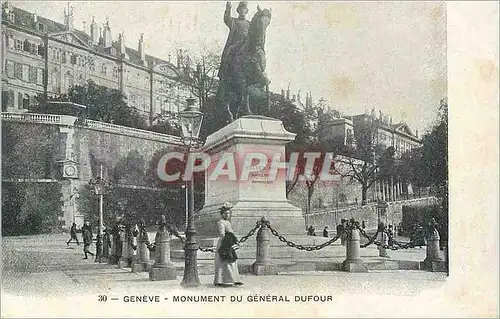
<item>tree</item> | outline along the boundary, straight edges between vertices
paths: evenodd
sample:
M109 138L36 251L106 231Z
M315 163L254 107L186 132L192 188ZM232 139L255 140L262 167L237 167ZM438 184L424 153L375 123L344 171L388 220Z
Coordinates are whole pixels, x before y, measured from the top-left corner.
M218 81L216 77L220 66L220 55L212 51L206 49L202 49L198 57L194 57L188 56L182 59L184 69L186 69L187 81L190 91L194 96L198 98L199 105L202 112L206 112L209 100L215 93L218 85ZM196 65L195 70L188 70L192 65Z
M436 124L422 137L422 147L416 150L412 155L410 163L413 166L412 183L421 186L432 187L436 192L437 197L441 200L441 210L437 216L437 220L441 237L443 243L447 242L448 234L448 172L448 106L447 99L445 98L440 101L440 105Z
M125 97L119 90L113 89L98 85L91 80L85 85L79 85L71 87L68 93L60 96L50 97L45 101L43 95L38 95L37 98L38 103L29 111L37 113L62 114L77 116L80 115L88 119L121 125L130 127L143 129L147 127L146 122L137 109L128 106ZM49 103L53 101L66 102L71 102L86 106L84 110L69 109L64 105Z
M350 178L351 180L355 180L361 184L362 194L362 198L361 205L366 205L368 191L373 184L380 179L389 177L393 174L394 156L394 151L393 147L385 149L382 145L376 143L377 126L378 122L372 117L367 117L365 121L360 121L356 126L354 133L354 146L347 145L342 152L344 156L338 158L336 163L339 163L337 171L341 176Z

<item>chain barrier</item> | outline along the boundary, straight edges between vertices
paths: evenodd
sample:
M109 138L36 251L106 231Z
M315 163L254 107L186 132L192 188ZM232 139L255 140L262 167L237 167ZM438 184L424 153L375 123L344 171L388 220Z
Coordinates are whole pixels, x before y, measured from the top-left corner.
M369 246L374 243L375 243L377 237L380 232L380 230L376 230L378 231L372 236L374 237L370 237L361 227L357 227L360 232L364 237L368 239L368 243L366 243L362 245L360 245L360 248L365 248Z
M185 244L185 238L182 237L177 230L169 225L167 225L168 232L178 238L179 238L182 243Z
M376 240L377 236L380 232L378 229L377 233L372 237L371 237L361 228L358 225L357 228L360 232L369 242L360 246L361 248L365 248L372 244L374 244L380 247L387 249L394 250L413 248L420 245L415 243L422 240L423 234L409 242L405 243L396 241L393 237L388 231L384 230L384 231L389 237L393 245L386 245Z
M239 239L238 244L238 245L246 241L252 236L254 235L257 230L261 227L261 221L258 221L253 229L250 230L247 235L244 236ZM216 249L215 248L203 247L198 247L199 249L200 250L204 252L210 252L215 253Z
M283 236L278 233L270 224L266 223L265 226L270 230L272 234L276 237L282 242L287 244L287 246L298 249L298 250L313 251L319 250L323 248L332 244L341 237L341 234L338 234L330 240L320 245L313 246L297 244L293 242L288 240Z

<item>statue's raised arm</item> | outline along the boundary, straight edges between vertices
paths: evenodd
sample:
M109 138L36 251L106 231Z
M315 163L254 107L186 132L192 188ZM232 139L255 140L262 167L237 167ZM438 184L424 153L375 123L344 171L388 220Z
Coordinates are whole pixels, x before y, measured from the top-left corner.
M232 7L231 2L228 1L226 4L226 8L224 14L224 21L227 26L231 29L232 21L231 13L231 9Z

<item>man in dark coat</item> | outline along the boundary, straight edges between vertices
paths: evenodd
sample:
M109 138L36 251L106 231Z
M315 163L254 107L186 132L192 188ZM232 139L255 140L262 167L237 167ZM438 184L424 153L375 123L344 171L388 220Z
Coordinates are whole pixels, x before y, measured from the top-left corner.
M88 259L88 253L92 256L96 255L95 254L89 251L89 248L92 243L93 237L92 230L89 222L85 222L84 226L82 228L82 233L84 245L84 252L85 256L84 259Z
M77 226L74 222L70 229L70 236L71 236L69 240L68 239L67 244L69 247L69 243L73 240L74 240L78 243L76 244L79 245L79 241L77 235Z

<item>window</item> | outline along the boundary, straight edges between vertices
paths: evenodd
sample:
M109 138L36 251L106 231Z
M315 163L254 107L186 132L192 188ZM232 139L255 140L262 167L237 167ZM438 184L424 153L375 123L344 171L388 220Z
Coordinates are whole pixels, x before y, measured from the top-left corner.
M61 59L62 57L62 63L67 63L67 57L69 53L65 52L62 52Z
M29 82L36 83L37 81L37 69L35 67L29 66Z
M44 24L40 23L38 23L38 30L43 33L44 31L45 33L45 28Z
M13 13L9 13L9 20L14 23L15 23L15 14Z
M73 65L77 64L77 56L74 54L69 53L71 54L71 64L73 64Z
M10 78L15 78L15 63L13 61L7 60L6 63L6 68L7 76Z
M15 63L15 78L22 80L23 78L23 68L22 64L18 63Z
M8 91L2 91L2 111L7 111L7 107L8 108L13 106L14 98L13 100L14 94L12 90Z
M22 93L18 93L18 109L22 109L23 103L23 95Z
M73 84L73 77L70 71L67 71L65 75L65 89L67 90L71 89L70 88Z
M30 66L28 65L22 65L22 80L26 82L29 82L29 78Z
M31 43L27 40L25 40L23 44L23 51L28 52L30 52L31 48Z
M118 78L118 71L116 67L113 67L113 78Z
M56 61L60 61L60 50L58 49L56 49Z
M44 70L40 68L36 68L38 69L35 71L37 71L36 82L39 85L43 85L44 71Z
M23 48L23 44L22 40L18 39L15 40L16 44L16 49L18 50L22 50Z
M38 44L34 43L31 44L31 48L30 52L33 54L37 54L38 50Z
M24 94L22 101L22 108L24 109L28 109L30 104L30 98L28 94Z
M102 75L106 75L107 73L107 69L105 64L103 62L101 69L101 71Z
M8 35L7 38L7 45L8 47L13 49L14 47L15 49L15 43L14 39L12 35Z
M351 129L347 129L346 136L346 143L347 145L351 145L352 143L352 131Z

